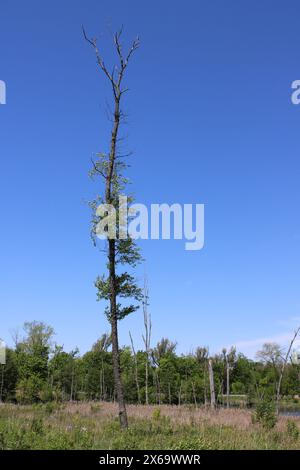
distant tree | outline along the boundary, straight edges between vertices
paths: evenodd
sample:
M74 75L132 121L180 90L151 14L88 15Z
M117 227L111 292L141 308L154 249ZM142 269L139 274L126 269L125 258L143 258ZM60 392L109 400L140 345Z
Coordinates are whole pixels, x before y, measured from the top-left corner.
M49 372L49 381L52 388L54 397L56 401L63 401L70 397L71 392L72 376L74 358L73 354L65 352L62 346L56 345L54 349L53 354L49 362L48 368Z
M154 372L154 376L156 388L156 392L157 400L158 404L161 404L162 398L162 386L161 377L162 379L161 371L162 361L171 356L175 354L177 343L173 343L167 338L162 338L157 344L155 348L153 348L151 352L152 360L155 366Z
M196 351L195 352L195 356L200 372L200 373L203 377L203 393L204 403L206 406L207 402L207 396L208 374L208 366L209 348L205 346L203 347L197 347Z
M230 385L230 372L233 368L236 358L236 350L233 346L228 352L225 347L222 351L224 359L226 371L226 403L228 409L229 407Z
M104 333L96 342L93 346L92 349L92 351L106 352L110 347L112 343L111 336L110 334L106 333Z
M27 349L29 353L33 353L37 349L42 348L46 348L50 350L52 343L52 339L55 333L53 328L43 322L34 321L30 322L25 322L23 326L24 331L26 335L23 339L22 344L23 348Z
M159 366L161 359L168 354L174 354L178 343L170 341L168 338L162 338L157 344L155 348L153 348L152 353L152 358L155 364Z
M16 350L16 358L18 370L18 381L16 389L17 399L23 403L29 403L33 401L38 401L42 399L42 395L46 395L48 372L48 364L49 356L52 346L52 338L54 334L53 328L42 322L32 321L34 322L26 322L23 327L25 335L21 341L17 343Z
M262 363L270 367L269 374L265 378L265 383L272 382L274 387L273 390L274 396L278 389L279 380L280 376L280 372L283 362L283 350L278 343L273 342L271 343L264 343L262 349L256 353L256 357L261 360ZM272 372L272 377L270 373L270 372ZM268 372L268 370L265 371Z
M15 351L10 348L6 348L6 363L0 366L0 402L5 401L14 400L15 396L15 391L18 378L18 369L16 359L16 355Z

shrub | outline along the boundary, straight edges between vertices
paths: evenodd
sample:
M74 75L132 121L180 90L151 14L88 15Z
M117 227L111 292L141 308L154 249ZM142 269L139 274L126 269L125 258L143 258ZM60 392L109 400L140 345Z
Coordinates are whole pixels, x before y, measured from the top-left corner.
M152 418L155 420L159 420L161 416L161 412L160 408L155 408L152 414Z
M46 384L45 383L39 393L39 399L43 402L48 404L49 403L53 400L54 396L52 387L50 385Z
M41 417L36 417L31 421L30 430L36 434L41 435L44 433L44 426L43 421Z
M257 404L254 417L254 422L258 422L260 424L266 429L272 429L276 424L277 420L276 409L275 405L273 401L263 400Z
M44 382L38 377L33 376L28 378L20 380L17 385L16 392L16 397L17 401L21 404L29 404L40 401L40 393L44 386Z
M59 408L56 404L55 402L47 402L45 406L45 412L47 415L51 415L55 410L59 409Z
M3 431L0 431L0 450L5 450L6 446L5 445L5 436Z
M298 427L294 420L289 419L288 418L286 427L287 429L287 433L289 437L296 441L297 440L298 440L300 432Z

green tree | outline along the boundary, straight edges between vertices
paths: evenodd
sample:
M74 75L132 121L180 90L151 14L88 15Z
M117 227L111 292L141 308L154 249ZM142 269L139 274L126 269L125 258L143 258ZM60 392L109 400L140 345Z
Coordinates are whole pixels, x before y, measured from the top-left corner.
M17 364L16 355L15 351L10 348L6 348L6 363L1 365L0 366L0 401L7 401L15 399L15 391L18 378L18 371Z

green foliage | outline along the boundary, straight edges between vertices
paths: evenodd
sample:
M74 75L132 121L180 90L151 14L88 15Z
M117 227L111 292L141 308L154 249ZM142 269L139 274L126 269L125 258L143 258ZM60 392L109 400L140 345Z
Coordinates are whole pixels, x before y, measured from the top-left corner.
M112 401L114 397L114 377L110 335L106 333L99 338L87 353L80 357L78 349L67 353L61 346L52 345L51 336L52 328L42 323L33 322L27 324L25 337L17 344L16 349L7 349L7 364L0 368L1 388L1 401L25 404L35 403L62 402L73 400L97 400ZM138 397L135 374L136 366L141 403L145 403L146 398L145 388L146 384L145 369L147 363L148 369L148 395L150 404L181 404L194 406L203 404L209 397L209 385L207 364L208 348L197 348L194 354L176 355L176 343L167 338L162 338L151 351L148 357L145 351L136 351L136 358L129 347L120 348L120 358L125 400L129 403L138 403ZM276 389L276 376L273 363L252 361L240 354L231 357L230 382L230 395L246 395L240 399L230 396L230 402L236 406L253 405L260 401L273 402ZM300 404L300 400L296 397L298 389L298 376L300 369L299 365L287 364L282 383L282 390L285 394L284 407ZM224 353L213 356L215 388L219 404L224 403L226 392L226 379L224 365ZM128 286L131 282L131 278L125 275L120 277L120 285L132 294L135 290Z
M287 422L287 433L289 437L296 441L300 438L299 437L300 432L298 427L294 420L288 419Z
M173 450L209 450L213 449L213 446L210 440L205 438L206 437L197 437L191 436L193 437L187 437L178 441L178 443L175 443Z
M0 366L0 371L1 383L3 380L3 385L1 385L1 395L0 399L4 401L10 401L14 400L17 381L18 379L18 367L16 355L15 351L7 347L6 352L6 364Z
M58 409L56 404L53 402L47 402L45 406L45 412L47 415L51 415L56 409Z
M39 376L32 375L32 376L25 378L20 379L17 386L16 391L16 398L19 403L24 404L28 404L36 402L41 399L41 389L43 388L44 384L43 380Z
M136 284L134 277L128 273L126 271L120 275L116 275L115 290L117 297L124 298L132 298L139 302L142 300L142 291ZM102 276L97 278L95 282L95 286L97 289L97 294L98 300L110 300L110 286L109 279ZM123 306L119 303L117 303L117 317L119 321L124 318L128 315L139 309L139 305L132 305ZM105 309L105 313L109 321L111 321L110 312L109 306Z
M155 420L159 420L161 416L161 412L160 408L156 408L153 410L152 417Z
M40 435L44 433L44 425L42 417L34 417L31 423L30 424L30 429L32 432Z
M255 421L261 424L264 428L268 429L272 429L276 424L277 420L276 409L274 402L267 400L262 400L257 404L255 412L254 421Z

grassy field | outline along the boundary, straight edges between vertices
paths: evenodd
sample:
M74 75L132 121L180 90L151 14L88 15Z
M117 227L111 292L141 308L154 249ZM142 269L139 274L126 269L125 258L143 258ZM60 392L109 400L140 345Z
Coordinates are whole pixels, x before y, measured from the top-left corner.
M118 420L115 418L117 410L113 403L71 403L60 405L50 403L45 405L23 406L0 404L0 449L96 449L101 450L122 449L167 450L171 449L186 450L219 449L300 449L300 443L300 418L289 419L285 417L280 417L274 429L270 430L263 429L260 425L252 423L252 413L248 410L219 410L214 412L200 408L168 406L128 406L130 428L124 432L119 430Z

